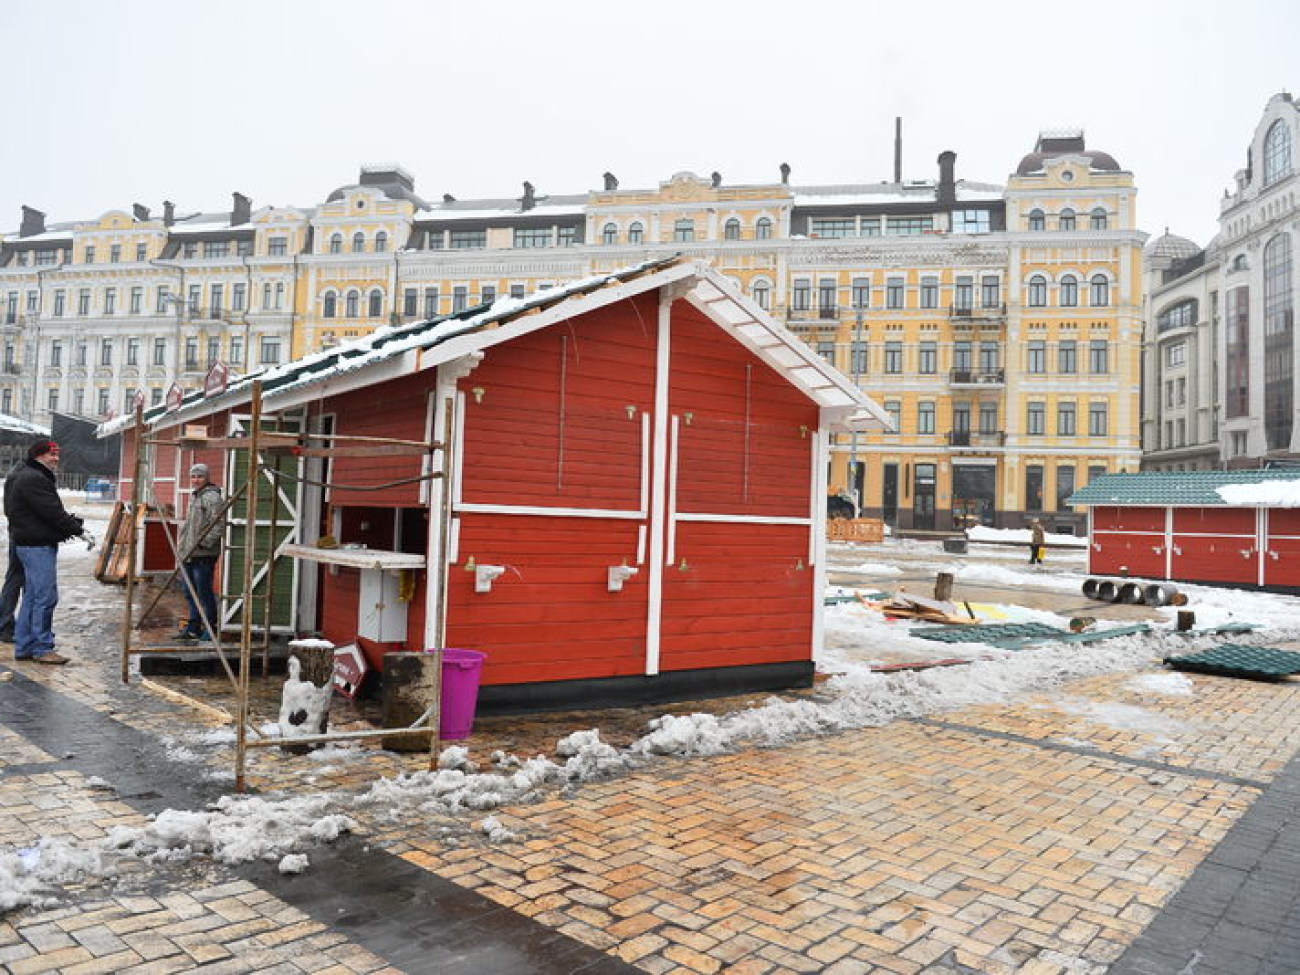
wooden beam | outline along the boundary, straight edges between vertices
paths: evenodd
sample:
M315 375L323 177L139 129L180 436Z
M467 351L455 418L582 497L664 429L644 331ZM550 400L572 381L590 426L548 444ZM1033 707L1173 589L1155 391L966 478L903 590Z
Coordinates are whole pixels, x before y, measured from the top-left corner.
M372 444L332 447L291 447L288 452L295 456L308 457L366 457L389 456L422 456L436 449L423 446L394 443L390 444Z

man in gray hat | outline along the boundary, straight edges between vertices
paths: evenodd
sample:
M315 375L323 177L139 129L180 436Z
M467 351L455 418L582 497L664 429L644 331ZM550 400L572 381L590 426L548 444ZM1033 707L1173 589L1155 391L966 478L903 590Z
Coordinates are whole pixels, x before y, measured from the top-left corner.
M184 588L190 617L177 635L177 639L192 640L203 638L210 627L214 635L218 634L220 624L214 589L215 566L221 551L224 505L220 489L209 480L209 469L206 464L196 463L188 469L191 494L189 507L180 535L178 549L182 568L190 584Z

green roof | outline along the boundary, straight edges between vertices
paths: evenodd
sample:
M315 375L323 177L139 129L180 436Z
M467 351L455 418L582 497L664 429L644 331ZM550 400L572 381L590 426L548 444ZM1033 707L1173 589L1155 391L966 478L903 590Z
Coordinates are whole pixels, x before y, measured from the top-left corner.
M1279 481L1300 481L1300 470L1272 469L1247 470L1117 473L1101 475L1071 495L1066 504L1086 506L1112 505L1177 506L1228 506L1228 502L1216 492L1218 488L1231 485L1257 484Z

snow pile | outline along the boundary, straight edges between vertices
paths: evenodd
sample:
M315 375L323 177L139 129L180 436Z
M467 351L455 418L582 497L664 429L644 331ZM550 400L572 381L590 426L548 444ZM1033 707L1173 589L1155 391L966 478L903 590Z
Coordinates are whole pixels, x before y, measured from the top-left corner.
M1027 546L1031 539L1031 530L1027 528L1021 529L999 529L978 525L966 530L967 537L970 541L981 542L1019 543ZM1046 541L1053 545L1087 548L1088 538L1066 533L1050 532L1046 532Z
M106 857L103 849L97 847L81 848L60 839L44 837L33 847L0 854L0 913L29 905L44 907L57 903L56 890L62 886L115 875L116 867L111 856Z

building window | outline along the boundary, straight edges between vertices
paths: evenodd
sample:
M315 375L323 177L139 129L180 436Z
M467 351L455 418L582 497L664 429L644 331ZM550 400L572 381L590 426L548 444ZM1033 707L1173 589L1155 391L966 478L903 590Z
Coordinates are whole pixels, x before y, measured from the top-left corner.
M1030 307L1045 307L1047 303L1047 283L1045 278L1040 275L1035 275L1030 279L1028 287L1028 303Z
M886 217L886 233L893 235L916 235L930 232L933 228L933 218L929 216L919 216L915 217Z
M888 374L901 374L903 370L902 365L903 354L902 343L897 341L893 341L885 343L884 364L884 371Z
M361 232L355 232L352 238L351 249L353 253L363 253L365 250L365 235Z
M1041 231L1045 230L1045 217L1043 211L1038 209L1030 210L1028 217L1028 231Z
M202 289L200 285L191 285L188 290L188 309L191 314L196 315L200 312Z
M426 287L424 293L424 317L430 319L437 317L438 313L439 295L438 289L433 287Z
M724 225L724 240L739 240L741 236L741 226L739 220L734 218L729 218Z
M243 257L253 255L253 240L250 238L241 238L236 241L236 256Z
M989 210L958 210L953 213L953 229L954 233L977 234L989 233L991 229Z
M1291 173L1291 144L1290 133L1285 122L1280 120L1273 124L1265 138L1263 161L1263 184L1268 185Z
M1089 437L1104 437L1108 435L1108 409L1106 403L1092 403L1089 407Z
M1065 511L1069 509L1068 500L1075 490L1075 476L1076 472L1074 466L1058 466L1056 470L1057 479L1056 490L1056 510Z
M979 348L980 371L985 375L991 375L996 374L999 368L1000 356L1000 343L996 341L982 341Z
M496 301L497 295L497 290L495 285L483 285L481 289L481 304L490 305Z
M112 357L113 345L111 339L101 339L101 343L100 366L112 366Z
M792 297L791 306L794 311L805 311L810 308L811 296L811 287L809 281L805 279L799 279L794 282L792 293Z
M109 390L105 388L100 388L97 393L97 410L99 415L103 416L107 415L109 408Z
M604 225L602 232L602 243L606 245L613 245L618 243L618 229L616 224L612 223L608 223Z
M1167 367L1174 367L1183 365L1185 361L1186 344L1182 341L1166 346L1166 352L1165 359Z
M929 341L919 343L918 354L918 373L930 375L937 373L937 343Z
M1109 281L1103 274L1095 274L1090 281L1090 306L1095 307L1107 307L1109 303L1109 294L1110 286Z
M1196 321L1198 310L1198 303L1196 299L1187 299L1159 313L1157 317L1157 329L1159 333L1170 329L1191 327Z
M50 348L50 366L54 368L59 368L62 364L62 340L52 340Z
M467 286L461 285L453 286L452 305L452 315L465 310L468 306L468 290Z
M572 247L577 241L577 228L574 226L560 226L557 231L557 246L562 247Z
M360 297L359 292L354 290L346 293L345 300L345 316L351 318L355 318L359 316L359 307Z
M167 344L167 340L163 338L155 338L153 345L153 365L158 366L163 366L166 364Z
M374 289L369 293L368 300L368 317L375 318L381 317L383 313L383 295L382 291L378 289Z
M855 340L851 345L851 374L856 379L867 372L867 345L866 341Z
M969 276L960 276L956 278L954 293L954 307L960 311L970 311L973 305L973 278Z
M60 289L55 291L54 298L54 304L53 313L54 317L65 317L66 294L64 290Z
M220 348L220 339L217 337L209 337L207 341L207 347L206 366L210 369L219 360Z
M1032 402L1027 404L1026 427L1027 434L1034 436L1040 436L1045 434L1045 404L1040 402Z
M337 311L337 296L335 292L331 291L325 294L323 298L323 306L322 317L327 318L332 318L336 317Z
M59 252L54 249L41 249L36 252L35 265L40 266L48 266L58 263L59 257Z
M1263 259L1264 424L1267 448L1271 450L1286 449L1291 439L1294 396L1293 385L1294 308L1292 264L1290 238L1284 233L1278 233L1265 245Z
M416 317L418 308L418 290L415 288L405 288L403 294L403 317L412 318Z
M1058 346L1058 372L1064 374L1073 374L1077 372L1077 342L1073 340L1062 340Z
M240 336L231 336L230 343L230 358L231 364L243 368L244 364L244 351L243 338Z
M195 371L198 367L198 341L197 337L186 337L184 347L184 368L189 371Z
M449 244L451 249L482 249L486 247L486 230L452 230L450 234Z
M870 283L868 278L855 278L852 282L851 300L853 308L858 309L867 309L870 305Z
M550 228L515 228L513 236L513 246L520 249L535 248L543 248L551 246L552 233Z
M273 256L283 256L287 254L287 238L282 236L268 237L268 255Z
M1108 226L1108 216L1105 208L1097 207L1090 212L1090 230L1106 230Z
M1033 374L1042 374L1046 372L1046 342L1042 340L1030 340L1027 346L1027 372Z
M89 289L80 289L78 295L78 301L77 314L80 316L87 316L90 312L90 299L91 295Z
M382 253L387 251L388 236L386 232L382 230L376 233L374 249L376 253Z
M140 338L132 336L127 339L126 348L126 365L131 366L139 366L139 360Z
M122 250L120 244L114 244L110 246L110 263L119 263L121 260L121 254Z
M960 372L970 372L972 367L972 342L965 340L954 342L953 351L953 370Z
M1065 275L1061 280L1059 290L1059 302L1062 307L1077 307L1078 303L1078 280L1072 275Z
M141 286L133 286L130 291L129 306L129 314L138 315L142 313L144 294L144 288Z
M926 309L934 309L938 307L938 300L939 286L937 277L923 277L921 282L920 293L920 300L921 308Z
M633 222L628 229L628 244L640 244L643 242L644 230L643 225L639 222Z
M223 258L229 255L228 241L205 241L203 249L205 258Z
M889 309L902 309L904 306L904 279L900 277L892 277L887 280L886 291L886 307Z
M1066 208L1062 211L1058 218L1058 228L1062 231L1074 231L1076 228L1076 216L1074 210Z
M110 287L105 289L104 296L104 315L115 315L116 307L116 288Z
M772 238L772 221L766 217L760 217L755 224L755 239L763 240Z
M917 425L917 434L935 434L935 406L933 402L926 401L918 404Z
M1090 361L1090 372L1095 375L1109 374L1109 341L1105 339L1091 340L1089 349Z
M262 336L260 346L260 356L262 364L271 365L280 363L281 347L280 338L275 336Z
M213 284L210 289L210 317L215 319L220 317L223 309L224 291L223 285L219 284Z
M828 340L819 340L816 344L816 353L831 365L836 365L836 347L834 341Z
M232 311L242 311L246 308L247 294L247 285L241 282L233 284L232 293L232 300L231 307Z
M999 432L998 421L998 409L996 404L986 403L981 403L979 409L979 433L984 434L995 434Z
M695 238L694 221L691 219L684 218L675 221L674 226L673 238L674 242L692 242Z
M818 306L823 318L835 316L837 307L837 287L835 279L820 279L818 283Z
M886 432L893 433L897 433L901 431L901 403L896 400L887 400L884 404L884 408L892 422L892 429Z
M329 244L328 249L330 254L338 254L342 252L342 236L338 233L333 233L329 239Z
M759 307L765 310L770 310L770 285L765 281L756 281L752 287L752 295L755 302Z
M147 244L143 243L138 243L135 248L135 260L138 262L144 262L147 258Z
M1075 403L1058 403L1057 430L1057 436L1076 436L1076 408Z
M84 264L95 264L95 246L86 246L84 250Z
M837 218L815 218L810 221L810 236L814 238L847 238L855 235L855 221L851 218L847 219Z

